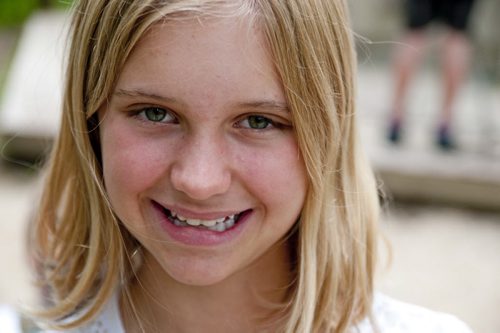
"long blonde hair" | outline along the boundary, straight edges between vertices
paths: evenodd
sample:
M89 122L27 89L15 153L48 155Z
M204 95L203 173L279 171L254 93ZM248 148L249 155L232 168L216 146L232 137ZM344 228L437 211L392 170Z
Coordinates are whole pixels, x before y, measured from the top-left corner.
M346 332L355 322L369 315L373 292L373 277L375 264L378 210L376 187L372 173L358 147L355 117L355 56L345 0L242 0L236 1L202 0L82 0L75 5L72 24L71 46L68 60L61 129L48 166L48 174L38 216L33 229L34 253L40 262L44 288L50 288L51 296L40 316L55 326L66 328L79 326L94 317L108 300L115 289L126 281L133 269L130 258L137 244L114 215L103 185L98 127L96 112L108 99L125 61L137 42L153 24L174 14L201 15L215 14L220 6L232 7L238 15L249 14L264 28L277 71L282 81L300 149L307 170L309 183L306 199L294 237L297 245L294 254L297 259L295 282L292 286L287 311L285 332ZM70 322L64 319L72 315Z

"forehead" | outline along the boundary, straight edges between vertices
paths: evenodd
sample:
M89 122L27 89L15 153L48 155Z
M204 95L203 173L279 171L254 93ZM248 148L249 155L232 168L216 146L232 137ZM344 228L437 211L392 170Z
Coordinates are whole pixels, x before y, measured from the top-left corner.
M248 33L247 38L251 36L261 38L261 24L257 24L261 19L260 11L256 6L252 5L253 1L243 0L183 0L158 9L158 14L153 24L139 40L139 47L143 44L147 44L149 39L154 39L158 40L160 34L167 30L171 41L174 42L179 38L195 37L205 30L209 30L218 27L222 29L214 32L219 33L224 30L241 34L245 29ZM197 42L202 42L206 39L206 44L210 44L214 42L205 38L200 38Z
M150 50L153 55L167 51L169 55L173 53L172 47L177 51L184 50L190 53L197 52L204 52L204 58L209 59L212 52L216 52L222 49L226 52L245 54L250 46L256 46L260 49L264 50L268 50L265 40L264 35L260 26L255 24L253 20L245 16L216 17L215 16L180 14L165 19L153 25L140 39L134 50L135 51L140 48L144 51Z
M145 89L163 96L165 90L170 94L193 96L203 98L201 91L207 96L233 96L251 93L274 99L283 99L281 84L275 70L274 63L269 51L265 36L260 26L246 16L232 16L226 17L181 15L167 19L152 26L140 39L126 62L118 81L117 87L123 89Z

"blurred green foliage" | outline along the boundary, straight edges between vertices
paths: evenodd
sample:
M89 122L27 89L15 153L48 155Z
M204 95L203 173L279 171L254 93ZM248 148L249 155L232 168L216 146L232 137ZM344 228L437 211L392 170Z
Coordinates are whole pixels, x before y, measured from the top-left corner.
M30 15L35 10L47 6L54 8L65 8L71 5L72 0L0 0L0 27L12 27L21 25Z

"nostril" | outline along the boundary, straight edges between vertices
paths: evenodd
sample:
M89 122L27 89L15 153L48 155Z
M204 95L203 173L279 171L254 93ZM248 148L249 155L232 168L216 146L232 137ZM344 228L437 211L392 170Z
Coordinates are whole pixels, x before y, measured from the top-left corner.
M223 194L229 189L231 181L231 177L230 173L225 166L220 163L215 165L200 165L199 161L197 162L192 162L189 164L177 165L172 168L170 177L172 185L175 189L194 199L203 200L215 195Z

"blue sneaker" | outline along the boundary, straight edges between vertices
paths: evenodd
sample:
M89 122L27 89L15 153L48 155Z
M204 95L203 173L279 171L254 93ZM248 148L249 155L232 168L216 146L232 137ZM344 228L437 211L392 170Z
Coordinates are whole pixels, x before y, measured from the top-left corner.
M388 134L388 139L391 143L396 144L400 142L401 138L401 121L399 120L392 120L389 127Z
M443 150L448 151L456 149L456 145L450 133L450 128L446 125L441 125L438 130L437 134L437 138L436 145Z

